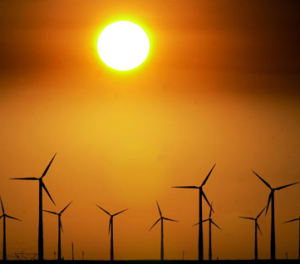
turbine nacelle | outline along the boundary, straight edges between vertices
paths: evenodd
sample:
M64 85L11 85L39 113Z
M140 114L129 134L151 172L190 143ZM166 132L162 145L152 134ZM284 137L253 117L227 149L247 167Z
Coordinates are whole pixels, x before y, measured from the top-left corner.
M150 231L159 221L168 220L166 221L178 222L178 221L173 219L167 218L163 216L159 205L157 201L156 201L159 213L160 214L160 218L153 224L149 230Z
M212 168L209 172L208 174L200 186L175 186L171 187L174 188L191 189L198 189L201 193L209 206L211 207L211 206L203 190L203 187L206 183L210 176L216 165L215 163Z
M267 215L267 214L271 200L273 199L274 193L275 191L284 189L285 188L286 188L299 183L300 182L296 182L286 185L275 188L272 188L270 184L266 181L254 171L252 172L268 187L271 191L269 195L267 204L266 208L266 212L265 215Z
M110 216L109 225L109 229L108 233L112 232L111 231L112 226L113 218L114 217L128 210L130 208L125 209L114 214L110 214L109 212L98 205L96 205L96 206L108 215Z
M1 196L0 195L1 207L2 211L2 215L0 216L0 220L3 216L3 218L7 218L20 221L23 221L19 219L6 214L5 211L3 203Z
M46 168L43 173L39 178L35 177L31 177L17 178L9 178L12 180L26 180L35 181L39 181L40 186L44 189L50 199L53 203L55 206L55 203L50 194L46 186L43 181L43 179L46 175L49 169L52 164L53 161L57 154L56 152L55 154Z

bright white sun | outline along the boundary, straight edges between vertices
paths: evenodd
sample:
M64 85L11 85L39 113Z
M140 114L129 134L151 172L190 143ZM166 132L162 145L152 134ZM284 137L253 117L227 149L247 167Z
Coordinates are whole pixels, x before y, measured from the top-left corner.
M149 51L150 45L148 37L144 30L139 26L131 22L127 21L118 21L106 27L101 33L98 39L97 47L99 55L103 62L108 66L116 70L125 71L133 69L139 66L147 58Z

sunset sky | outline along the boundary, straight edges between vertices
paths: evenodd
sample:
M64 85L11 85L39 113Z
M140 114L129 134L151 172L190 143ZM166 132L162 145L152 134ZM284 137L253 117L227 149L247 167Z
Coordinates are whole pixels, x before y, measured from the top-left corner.
M198 222L198 191L171 189L175 185L200 185L213 165L217 164L204 189L209 200L213 201L215 212L212 217L223 230L213 229L213 259L248 259L254 257L254 227L252 222L240 219L238 215L254 217L266 206L269 190L252 172L253 169L274 187L300 181L300 26L300 1L174 0L62 0L53 1L24 0L1 0L0 8L0 192L7 214L20 218L22 222L7 219L8 255L18 252L37 252L38 210L38 182L10 181L9 177L40 177L55 152L56 157L44 181L57 206L44 195L44 209L59 211L73 199L72 203L63 216L62 253L66 260L71 258L71 243L74 242L76 260L85 251L85 259L109 259L108 216L97 208L96 204L113 213L129 208L127 212L115 218L115 259L158 259L160 250L160 227L147 231L159 217L156 203L157 199L165 216L179 221L165 223L165 259L181 259L184 250L186 259L197 259L198 228L191 226ZM150 39L150 55L141 66L129 72L114 71L103 64L97 53L97 37L108 24L119 20L130 20L144 28ZM298 224L294 223L283 225L284 221L299 217L300 211L300 184L275 193L277 258L296 258L298 253ZM45 258L52 259L57 247L57 217L44 213ZM259 258L270 258L270 213L258 220L264 236L258 238ZM204 255L208 258L208 226L204 223ZM209 215L209 207L204 203L204 218Z

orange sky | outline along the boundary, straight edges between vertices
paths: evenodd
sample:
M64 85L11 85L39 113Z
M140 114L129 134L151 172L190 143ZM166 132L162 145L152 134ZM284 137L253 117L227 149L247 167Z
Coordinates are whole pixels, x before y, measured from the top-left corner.
M194 1L188 0L162 1L87 1L7 1L0 2L0 121L0 192L8 214L20 218L23 222L7 221L8 252L37 252L38 195L37 183L9 181L9 177L39 177L56 151L58 155L44 180L58 207L54 207L45 195L44 209L61 210L70 200L74 201L63 217L64 232L62 237L63 253L66 259L71 258L71 241L75 243L75 258L80 259L84 249L86 259L109 259L108 217L94 205L98 204L113 213L126 208L130 209L115 219L115 259L159 259L159 226L147 232L159 216L155 203L158 199L164 215L181 222L165 224L165 259L181 259L183 249L187 259L197 259L197 228L192 226L197 220L197 191L170 189L174 185L200 185L215 162L216 167L204 190L216 208L213 218L223 231L213 230L213 258L232 259L253 257L254 232L252 223L239 219L238 215L255 216L266 204L269 191L251 172L253 168L274 187L299 180L300 130L299 86L300 72L299 1ZM126 73L112 71L103 65L96 52L96 40L104 26L119 19L129 19L142 25L150 36L151 52L146 62L134 71ZM282 222L299 216L300 185L276 193L277 257L284 258L287 251L289 258L297 258L297 224L282 225ZM44 215L45 257L52 258L57 246L57 219L51 215ZM269 258L270 214L259 221L264 236L259 238L259 257ZM208 227L204 225L204 250L206 259ZM208 207L204 205L204 216L208 215Z

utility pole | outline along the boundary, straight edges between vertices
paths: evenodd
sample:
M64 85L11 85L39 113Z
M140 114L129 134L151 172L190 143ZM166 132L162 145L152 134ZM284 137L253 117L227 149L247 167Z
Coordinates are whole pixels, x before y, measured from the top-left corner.
M72 241L72 259L74 262L74 243Z

